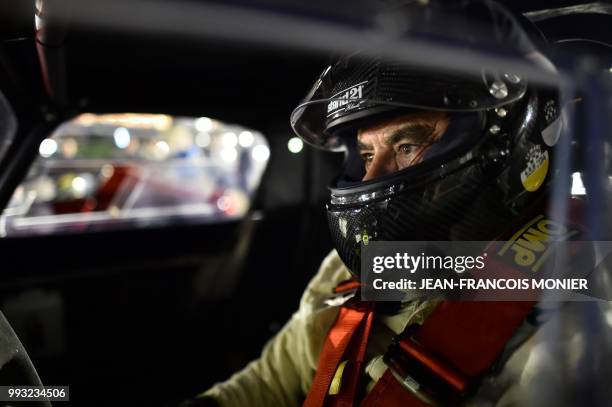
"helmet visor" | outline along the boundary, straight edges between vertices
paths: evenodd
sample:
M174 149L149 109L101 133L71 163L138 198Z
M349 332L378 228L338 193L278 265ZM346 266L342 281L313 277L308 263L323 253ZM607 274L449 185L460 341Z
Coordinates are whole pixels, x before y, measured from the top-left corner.
M338 135L336 130L356 121L386 112L401 109L414 111L479 112L503 106L520 99L526 93L527 83L519 76L509 72L496 72L483 69L476 74L470 75L450 71L444 72L433 72L425 67L414 64L355 56L351 56L324 71L301 104L291 114L291 124L295 132L307 142L316 147L328 150L337 151L344 149L344 140Z

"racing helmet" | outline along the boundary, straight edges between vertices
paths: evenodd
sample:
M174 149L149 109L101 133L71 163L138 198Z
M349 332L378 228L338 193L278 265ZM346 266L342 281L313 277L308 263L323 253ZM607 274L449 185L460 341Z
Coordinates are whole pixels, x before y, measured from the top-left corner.
M557 90L531 85L517 73L484 68L473 74L453 71L434 71L406 58L391 58L369 51L344 56L326 68L291 116L292 129L308 144L330 151L346 151L344 171L330 185L331 199L327 206L328 221L335 247L343 261L354 274L359 275L361 245L373 240L399 241L404 240L488 240L496 237L523 211L542 197L548 179L552 150L559 133ZM362 182L366 170L356 143L358 129L410 113L431 111L445 112L449 119L448 128L440 139L432 143L418 163L396 172ZM492 36L515 56L522 58L536 49L511 15L496 6L492 12L488 1L486 10L499 22L499 15L505 16L504 27L514 23L508 35L499 35L499 25L491 25L496 33ZM417 13L430 19L436 10L430 1L426 6L415 5Z

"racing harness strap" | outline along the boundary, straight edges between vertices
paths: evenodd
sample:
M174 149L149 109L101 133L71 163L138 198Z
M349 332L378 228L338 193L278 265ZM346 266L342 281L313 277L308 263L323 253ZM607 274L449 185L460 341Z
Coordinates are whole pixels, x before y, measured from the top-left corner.
M399 393L406 406L420 406L430 404L455 405L474 389L480 377L487 372L499 357L506 345L535 303L531 302L483 302L445 301L438 306L422 325L409 329L395 341L385 356L388 368L383 377L366 397L361 405L365 407L397 405Z
M316 373L309 393L303 405L305 407L320 407L324 405L332 381L341 362L348 359L351 364L342 366L342 372L347 375L343 380L343 385L340 393L336 397L341 403L340 405L351 406L353 403L367 344L371 329L374 315L374 303L362 302L353 307L340 307L337 319L328 334L321 353Z
M420 407L432 404L455 404L472 390L478 378L490 368L499 356L507 343L532 307L535 302L471 302L445 301L428 317L422 326L415 325L406 329L394 342L385 356L385 361L389 367L360 405L365 407L403 405ZM340 308L338 317L331 329L324 345L311 389L304 403L304 407L338 406L346 407L355 405L358 384L361 374L364 355L374 316L373 303L359 303L358 308L345 306ZM339 390L331 391L336 371L342 375L342 384Z

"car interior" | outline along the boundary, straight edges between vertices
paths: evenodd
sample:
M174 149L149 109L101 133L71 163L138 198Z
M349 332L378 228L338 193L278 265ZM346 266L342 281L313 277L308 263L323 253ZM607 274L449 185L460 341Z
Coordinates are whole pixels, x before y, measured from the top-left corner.
M333 55L330 49L321 50L287 30L287 38L278 33L309 21L356 30L360 22L346 2L252 1L110 2L38 1L4 1L0 7L0 93L8 104L17 128L4 132L0 157L0 205L4 209L0 221L0 309L28 354L43 384L70 385L73 405L165 405L195 395L247 365L297 308L301 293L332 246L326 219L327 186L342 166L344 155L295 144L288 117ZM505 1L537 23L550 41L577 30L584 37L583 13L542 12L578 4L578 1ZM229 181L213 177L208 152L210 122L217 126L219 141L237 147L218 168L228 172ZM286 23L252 38L245 16ZM135 190L146 198L150 216L138 215L137 204L129 200ZM268 151L259 162L255 157L252 135ZM235 157L243 151L255 159L247 169ZM185 212L185 203L197 202L213 208ZM188 171L204 171L203 179L190 184ZM589 23L593 40L606 30ZM250 176L248 187L239 187L238 174ZM155 208L181 208L165 216ZM196 18L208 15L227 17L222 21ZM128 157L128 150L137 140L139 151ZM182 148L171 165L161 165ZM152 139L151 155L141 153ZM156 120L173 123L156 129ZM130 195L118 204L121 193Z

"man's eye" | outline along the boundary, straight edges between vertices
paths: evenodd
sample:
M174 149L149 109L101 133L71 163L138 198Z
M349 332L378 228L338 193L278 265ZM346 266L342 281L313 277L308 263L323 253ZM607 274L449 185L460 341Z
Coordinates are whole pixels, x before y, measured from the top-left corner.
M419 145L413 144L403 144L399 146L398 150L400 153L408 155L414 153L418 146Z
M374 154L370 153L362 153L361 156L363 160L363 161L367 162L371 162L373 160Z

